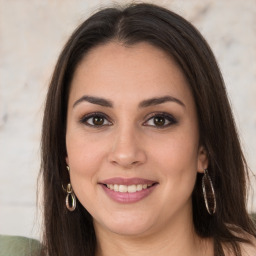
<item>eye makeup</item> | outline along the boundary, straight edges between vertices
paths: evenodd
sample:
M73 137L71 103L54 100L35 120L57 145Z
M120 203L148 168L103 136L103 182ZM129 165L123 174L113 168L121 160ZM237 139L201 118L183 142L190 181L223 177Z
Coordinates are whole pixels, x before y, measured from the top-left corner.
M151 126L160 129L166 128L177 123L177 119L173 117L174 116L170 114L165 112L156 112L156 113L149 114L151 115L147 118L147 121L143 123L143 126Z
M170 114L166 112L154 112L147 115L145 119L147 120L142 123L143 127L144 126L154 127L158 129L163 129L168 127L177 123L177 119ZM113 125L113 122L109 116L102 112L93 112L82 116L79 120L80 123L93 128L100 128L104 126L109 126Z
M92 112L94 113L90 113L83 116L79 121L82 124L84 124L90 127L97 128L104 126L109 126L113 124L110 120L110 118L105 114L101 112Z

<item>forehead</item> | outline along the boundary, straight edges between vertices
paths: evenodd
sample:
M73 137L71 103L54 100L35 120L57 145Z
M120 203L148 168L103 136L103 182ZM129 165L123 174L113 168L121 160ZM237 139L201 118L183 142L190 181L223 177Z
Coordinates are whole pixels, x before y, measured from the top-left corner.
M147 98L168 95L185 98L191 100L191 95L189 87L184 75L179 67L171 57L162 50L144 42L129 46L116 42L111 42L106 44L98 46L90 50L78 66L76 70L71 84L70 99L75 100L85 94L125 101L127 99L132 99L136 102L142 98Z

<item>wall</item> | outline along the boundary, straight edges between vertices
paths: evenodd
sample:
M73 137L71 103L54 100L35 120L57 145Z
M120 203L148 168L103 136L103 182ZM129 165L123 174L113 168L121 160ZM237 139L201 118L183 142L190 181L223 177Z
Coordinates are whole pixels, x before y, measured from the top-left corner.
M100 1L78 0L74 1L62 0L46 1L11 0L0 0L0 158L0 233L29 236L38 238L40 234L40 216L41 210L36 210L36 188L37 178L40 162L40 130L44 100L47 88L56 59L64 43L74 28L99 6L105 6L114 1ZM255 29L256 21L256 2L252 0L193 0L181 0L151 1L151 2L159 3L179 13L192 22L200 30L210 43L218 60L225 79L240 133L243 146L252 171L256 174L256 100L256 33ZM250 198L249 209L256 209L256 199ZM126 1L118 1L123 4Z

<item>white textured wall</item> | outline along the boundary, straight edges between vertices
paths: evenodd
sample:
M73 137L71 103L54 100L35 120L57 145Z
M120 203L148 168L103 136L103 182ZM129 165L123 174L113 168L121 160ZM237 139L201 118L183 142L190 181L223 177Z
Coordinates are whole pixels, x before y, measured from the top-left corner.
M38 237L40 232L40 212L36 216L36 181L39 169L40 153L39 149L40 141L40 130L44 98L53 67L62 46L73 29L86 17L99 6L104 6L114 1L100 1L78 0L74 1L62 0L41 0L36 1L24 0L0 0L0 233ZM242 141L250 167L256 174L256 32L256 0L168 0L164 1L150 1L161 4L179 13L195 24L207 39L215 52L224 76L232 103ZM250 201L254 201L254 210L256 210L256 198ZM116 1L120 4L128 1Z

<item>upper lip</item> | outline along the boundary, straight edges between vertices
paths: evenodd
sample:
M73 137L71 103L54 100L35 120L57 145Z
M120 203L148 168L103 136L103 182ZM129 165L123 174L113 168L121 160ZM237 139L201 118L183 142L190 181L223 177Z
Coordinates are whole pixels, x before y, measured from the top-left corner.
M147 179L139 178L136 177L132 178L127 178L115 177L113 178L112 178L100 181L99 183L102 184L110 184L127 185L131 185L146 184L151 185L159 182Z

